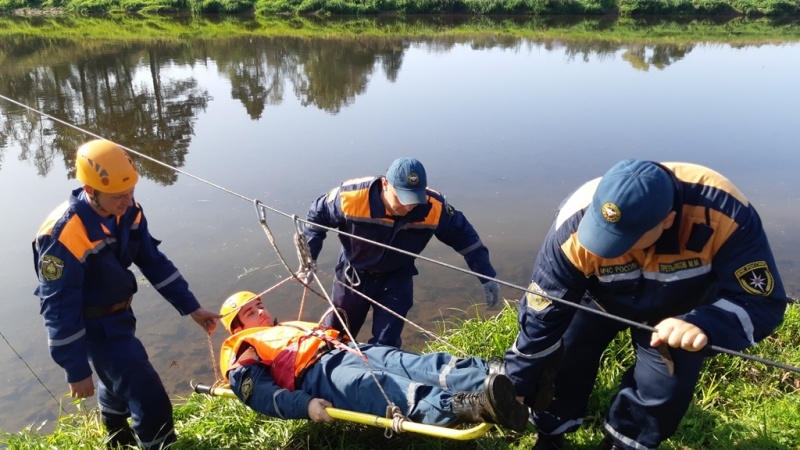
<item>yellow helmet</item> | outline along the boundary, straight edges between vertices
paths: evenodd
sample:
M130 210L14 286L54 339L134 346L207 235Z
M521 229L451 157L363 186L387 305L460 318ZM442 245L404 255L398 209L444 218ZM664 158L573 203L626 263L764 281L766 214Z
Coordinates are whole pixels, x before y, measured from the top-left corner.
M98 139L86 142L78 148L76 160L76 177L83 183L101 192L113 194L122 192L132 189L138 181L138 173L134 164L126 152L119 146L111 141Z
M227 331L232 334L231 325L234 319L236 318L241 307L253 300L261 300L260 296L250 291L240 291L228 297L223 303L220 310L220 314L222 317L220 320ZM269 319L271 323L272 321L271 315Z

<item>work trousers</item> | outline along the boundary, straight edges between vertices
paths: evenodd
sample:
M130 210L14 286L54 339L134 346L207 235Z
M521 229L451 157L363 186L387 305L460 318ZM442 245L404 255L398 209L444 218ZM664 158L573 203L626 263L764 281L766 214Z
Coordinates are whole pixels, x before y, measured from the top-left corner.
M388 403L378 386L378 383L392 403L399 407L401 412L414 422L446 426L456 424L458 420L451 408L453 394L459 391L477 392L481 391L488 372L488 363L483 359L472 357L462 359L446 353L432 353L420 354L404 351L390 346L363 344L359 347L366 358L369 370L357 353L336 349L326 354L307 371L302 382L301 389L314 397L327 399L337 408L366 413L384 417Z
M86 320L89 356L99 381L97 393L101 416L104 424L118 424L129 417L132 419L132 427L141 446L147 450L164 448L176 440L173 426L172 405L158 374L150 362L145 349L140 340L134 336L136 320L131 310L126 310L104 317Z
M390 274L371 273L353 268L347 261L341 261L335 268L336 281L332 291L332 299L335 306L342 309L347 315L348 327L353 336L357 337L370 309L373 308L372 336L367 342L402 347L401 335L404 327L404 321L366 299L361 294L370 298L404 318L413 305L413 275L407 271ZM325 324L343 330L337 318L331 314Z
M689 352L678 349L668 349L674 364L674 373L670 374L667 364L657 349L650 346L651 332L638 328L630 328L631 340L635 355L635 362L623 375L619 390L614 396L605 420L605 430L624 448L642 450L655 449L675 432L692 399L693 393L705 356L703 352ZM581 425L596 378L602 353L618 333L629 327L625 324L584 311L578 311L564 336L565 355L562 367L555 380L555 395L553 401L546 411L534 413L534 423L544 434L559 434L576 430Z

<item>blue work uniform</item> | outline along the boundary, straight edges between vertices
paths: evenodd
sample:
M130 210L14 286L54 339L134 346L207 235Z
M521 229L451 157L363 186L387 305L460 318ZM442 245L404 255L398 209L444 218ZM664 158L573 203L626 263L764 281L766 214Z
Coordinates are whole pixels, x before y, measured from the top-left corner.
M129 301L137 291L137 279L129 268L134 263L151 284L184 316L201 307L177 268L158 248L159 242L150 235L142 208L138 203L128 208L123 216L102 217L89 205L83 188L73 190L69 200L55 209L41 227L33 244L33 256L39 283L35 293L40 299L40 310L48 336L51 358L65 370L67 383L82 381L92 374L91 363L98 377L98 402L104 423L117 423L131 416L134 431L144 448L157 448L175 440L170 399L141 342L135 335L136 320Z
M565 200L538 254L529 289L519 305L519 332L515 342L505 355L505 367L519 394L529 399L536 396L536 382L555 355L563 354L563 365L555 378L555 398L545 411L534 412L534 423L544 434L558 434L576 430L582 422L599 366L601 354L615 336L629 326L617 321L572 307L568 302L577 303L653 327L665 318L676 317L699 327L708 336L708 344L739 351L765 339L782 321L788 300L756 209L730 181L706 167L684 163L665 163L661 167L673 176L675 193L673 211L677 213L674 223L650 249L630 251L617 258L600 258L583 248L577 238L578 225L590 204L599 179L587 183ZM715 354L708 347L697 353L663 346L659 349L650 347L651 333L641 328L629 327L637 362L624 375L606 417L605 428L619 446L632 449L655 449L674 433L689 404L705 357ZM568 303L552 301L541 294L564 300Z
M488 372L488 363L482 359L471 357L462 359L446 353L418 354L383 345L360 344L359 348L367 360L375 378L370 374L365 362L355 351L336 348L324 354L307 370L294 391L282 388L275 383L268 365L256 363L239 366L229 371L228 376L233 393L252 409L268 416L286 419L308 419L308 404L314 397L328 400L337 408L385 417L388 404L378 385L382 387L391 402L398 407L403 415L414 422L443 426L454 425L459 421L451 409L453 395L458 391L477 392L481 391ZM350 343L352 349L356 344Z
M381 199L382 177L369 177L346 181L315 201L308 211L308 221L412 253L408 255L341 234L339 238L342 245L335 271L336 281L333 287L333 303L346 311L349 331L357 337L372 304L361 295L369 297L405 318L413 303L413 276L419 273L414 265L415 256L421 253L433 236L460 253L472 271L493 278L496 273L490 262L488 249L484 246L475 230L463 214L447 203L440 193L427 188L427 203L418 205L405 216L399 217L390 215ZM400 347L404 321L379 307L374 309L371 342ZM314 261L320 253L327 230L307 225L304 230ZM327 323L341 330L336 318L332 317ZM482 283L487 280L478 277Z

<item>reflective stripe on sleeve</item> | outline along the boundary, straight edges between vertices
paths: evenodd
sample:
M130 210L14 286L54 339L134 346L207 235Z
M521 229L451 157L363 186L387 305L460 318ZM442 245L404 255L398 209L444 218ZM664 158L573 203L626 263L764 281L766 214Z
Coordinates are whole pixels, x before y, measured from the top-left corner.
M711 304L713 306L736 315L751 345L755 345L753 336L754 332L754 326L747 312L741 307L726 299L721 299Z
M172 275L160 283L154 286L155 289L158 290L167 285L181 276L180 272L176 270Z
M86 333L85 327L78 332L66 338L62 339L48 339L48 344L50 347L54 347L67 345L79 339L84 336Z

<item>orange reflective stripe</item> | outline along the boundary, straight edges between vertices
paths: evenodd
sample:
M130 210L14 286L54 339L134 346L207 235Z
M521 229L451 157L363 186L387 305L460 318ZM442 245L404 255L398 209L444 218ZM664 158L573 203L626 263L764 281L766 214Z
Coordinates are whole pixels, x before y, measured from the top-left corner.
M78 261L83 261L88 254L102 243L102 240L90 241L87 235L86 228L79 216L75 214L68 220L59 236L59 240L70 252Z
M747 207L749 203L745 196L734 184L721 174L706 167L695 164L687 163L664 162L663 165L671 170L679 180L683 182L707 186L719 189L732 196Z
M369 189L367 188L351 191L344 191L340 192L341 206L342 213L347 217L356 218L371 218L369 195Z

